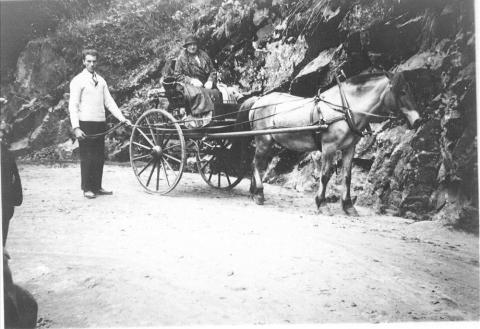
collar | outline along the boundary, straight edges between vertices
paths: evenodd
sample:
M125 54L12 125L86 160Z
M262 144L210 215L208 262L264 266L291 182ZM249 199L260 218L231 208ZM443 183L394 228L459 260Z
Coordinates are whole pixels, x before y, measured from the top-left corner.
M82 73L87 74L90 76L94 75L97 76L99 75L97 74L95 70L93 73L90 73L85 67L82 72Z

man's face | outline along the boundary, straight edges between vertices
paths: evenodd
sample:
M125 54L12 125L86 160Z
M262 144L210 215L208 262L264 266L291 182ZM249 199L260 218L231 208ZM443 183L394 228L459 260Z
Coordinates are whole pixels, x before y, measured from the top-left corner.
M94 72L96 65L96 56L92 55L86 55L83 61L83 63L88 71L92 73Z
M192 54L196 54L198 49L198 45L195 43L194 43L187 45L187 47L186 48L188 53Z

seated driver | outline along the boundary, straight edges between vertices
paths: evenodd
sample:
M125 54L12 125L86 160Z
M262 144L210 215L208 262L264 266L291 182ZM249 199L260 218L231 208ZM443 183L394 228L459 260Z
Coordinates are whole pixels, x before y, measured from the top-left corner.
M184 49L179 56L176 61L174 74L178 77L178 81L198 87L203 87L209 89L215 88L216 82L216 74L213 63L208 54L204 51L199 49L197 40L193 35L186 37L184 45Z

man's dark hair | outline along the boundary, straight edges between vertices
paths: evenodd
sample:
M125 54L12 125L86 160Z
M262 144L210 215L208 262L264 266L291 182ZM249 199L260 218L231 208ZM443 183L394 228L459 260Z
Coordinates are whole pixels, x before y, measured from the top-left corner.
M84 60L85 59L87 55L89 55L93 56L98 57L98 53L97 50L93 49L84 49L82 52L82 60Z

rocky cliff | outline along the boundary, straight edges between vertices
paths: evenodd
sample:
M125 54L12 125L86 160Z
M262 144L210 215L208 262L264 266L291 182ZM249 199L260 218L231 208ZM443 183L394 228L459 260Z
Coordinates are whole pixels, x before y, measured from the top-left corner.
M376 125L374 136L363 140L357 147L354 176L362 178L353 184L359 203L374 207L380 211L425 220L435 219L474 232L478 232L478 212L475 77L475 48L473 0L359 0L355 1L325 0L162 1L158 0L124 1L103 1L102 6L88 7L88 2L71 0L77 5L75 15L56 12L61 18L54 32L29 42L18 59L15 80L3 85L1 94L10 100L4 115L13 126L12 149L30 159L75 159L75 146L70 140L67 111L68 81L81 70L80 51L86 47L97 47L102 54L99 70L109 83L115 98L125 113L133 118L150 106L147 93L158 86L159 78L171 70L172 60L178 53L185 35L193 31L213 58L225 82L237 85L245 91L269 92L275 90L308 97L333 85L335 72L341 68L347 76L375 70L403 71L412 87L425 124L415 131L408 130L404 121L391 121ZM318 175L311 159L319 154L298 154L282 151L275 155L267 179L298 189L309 190L317 187ZM108 139L108 157L113 160L127 161L128 130L116 131ZM331 192L338 196L338 186L332 185Z

